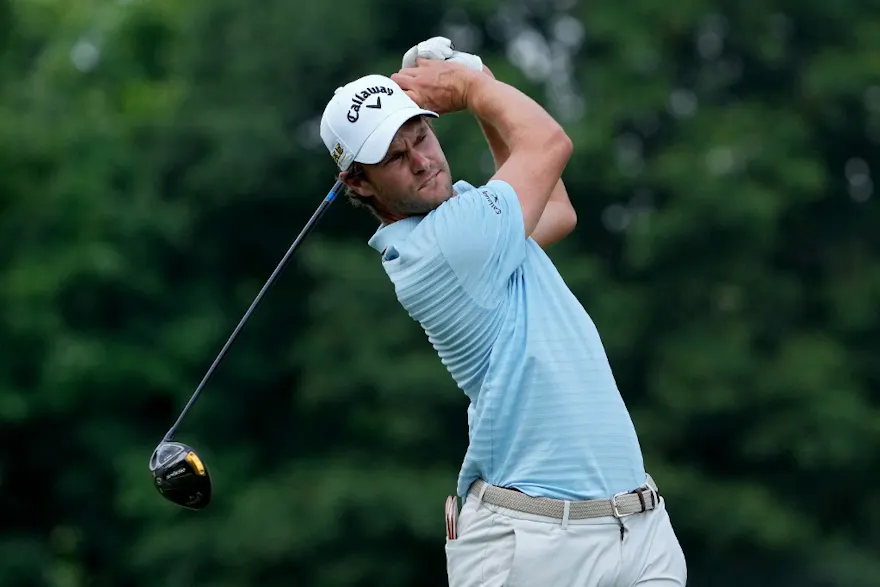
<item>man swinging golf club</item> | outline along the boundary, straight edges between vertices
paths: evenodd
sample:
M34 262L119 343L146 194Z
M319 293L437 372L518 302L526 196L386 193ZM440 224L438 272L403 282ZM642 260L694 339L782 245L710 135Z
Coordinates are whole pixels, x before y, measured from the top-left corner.
M616 586L672 587L686 584L686 563L657 486L645 471L638 439L593 322L543 250L572 231L577 220L560 177L572 153L572 140L547 112L518 90L495 79L477 56L455 52L447 38L432 38L406 52L402 69L389 77L369 74L338 89L323 112L321 134L352 200L368 208L382 224L368 242L375 249L404 309L421 325L449 373L468 398L469 443L458 481L457 493L464 501L459 514L457 501L447 501L447 568L450 586L563 587ZM429 118L468 110L478 120L497 163L495 174L484 183L455 182Z

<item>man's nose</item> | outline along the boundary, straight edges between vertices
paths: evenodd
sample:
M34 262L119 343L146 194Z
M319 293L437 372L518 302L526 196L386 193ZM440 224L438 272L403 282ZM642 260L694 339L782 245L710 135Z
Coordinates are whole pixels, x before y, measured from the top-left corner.
M430 161L428 157L416 150L412 150L410 153L410 162L413 173L418 173L428 169L430 166Z

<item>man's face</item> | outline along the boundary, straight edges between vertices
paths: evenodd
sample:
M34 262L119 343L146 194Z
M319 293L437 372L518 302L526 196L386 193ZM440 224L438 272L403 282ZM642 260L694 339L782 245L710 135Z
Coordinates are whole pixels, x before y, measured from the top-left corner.
M359 178L353 178L351 185L363 196L374 198L374 202L386 222L392 222L408 216L426 214L453 196L451 175L444 153L435 134L426 121L419 117L409 121L400 128L390 146L385 158L376 165L363 165L366 174Z

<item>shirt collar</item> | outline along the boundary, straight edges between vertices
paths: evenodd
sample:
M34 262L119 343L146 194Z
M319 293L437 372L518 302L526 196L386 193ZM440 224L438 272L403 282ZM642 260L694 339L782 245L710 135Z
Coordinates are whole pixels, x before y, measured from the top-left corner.
M369 245L383 255L385 251L393 242L402 240L410 233L414 230L425 216L412 216L397 221L390 224L382 224L368 241ZM467 191L475 189L472 185L465 181L459 180L453 186L454 193L457 195Z
M380 253L384 253L388 246L395 242L402 240L418 226L424 216L410 216L389 224L385 224L381 225L369 240L369 245Z

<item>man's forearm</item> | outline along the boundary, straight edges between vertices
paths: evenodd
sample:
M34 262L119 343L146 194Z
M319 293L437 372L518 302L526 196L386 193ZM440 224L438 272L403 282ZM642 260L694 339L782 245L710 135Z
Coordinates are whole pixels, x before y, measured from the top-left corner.
M564 131L557 122L531 98L511 85L484 74L472 71L464 99L466 108L479 119L495 129L503 144L507 145L511 152L525 148L534 149L541 153L543 148L555 145L559 137L564 136Z
M536 227L531 236L541 248L545 249L569 235L577 225L577 215L569 200L564 184L560 180L547 203Z
M505 163L510 154L509 148L495 127L490 123L476 114L478 123L488 144L494 160L496 170ZM489 67L483 64L483 72L492 79L496 79L493 73Z
M502 166L507 160L510 154L510 150L496 129L489 123L485 120L477 116L477 120L490 149L495 165L496 170Z

